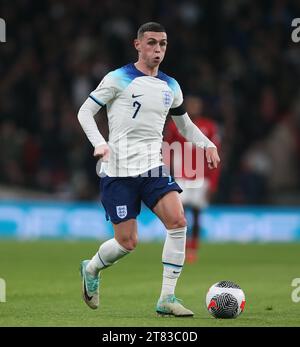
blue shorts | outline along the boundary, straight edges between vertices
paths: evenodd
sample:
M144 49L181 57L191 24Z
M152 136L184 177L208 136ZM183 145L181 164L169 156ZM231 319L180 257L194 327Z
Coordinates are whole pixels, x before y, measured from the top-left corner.
M181 194L182 190L171 175L164 173L164 166L160 166L141 175L134 177L113 177L105 176L100 179L100 186L101 200L106 212L106 218L115 224L131 219L135 219L140 213L142 201L152 210L158 201L167 193L171 191L177 191ZM155 172L157 177L153 177L153 172ZM157 175L158 170L160 175Z

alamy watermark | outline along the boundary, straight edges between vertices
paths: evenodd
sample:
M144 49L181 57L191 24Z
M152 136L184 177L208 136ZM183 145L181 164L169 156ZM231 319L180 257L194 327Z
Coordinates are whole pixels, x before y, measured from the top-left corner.
M6 43L6 23L4 19L0 18L0 42L4 43L5 41Z
M4 279L0 278L0 303L2 302L6 302L6 283Z
M186 142L184 144L175 141L170 144L166 142L160 142L142 143L137 146L129 146L129 142L125 136L113 144L109 144L110 151L109 154L109 164L104 162L100 159L96 166L96 172L99 177L105 176L107 172L107 167L114 171L109 175L114 176L123 177L130 176L134 177L135 172L142 172L141 177L156 177L167 176L171 179L170 167L173 162L173 178L186 178L181 184L185 188L202 188L204 181L205 153L203 149L205 143L199 143L192 151L192 143ZM151 170L149 173L147 169L155 166L162 161L165 165L163 170Z
M296 303L300 302L300 278L294 278L292 281L291 286L296 288L292 291L291 298L294 303Z
M294 27L296 28L292 31L291 38L294 43L299 43L300 41L300 18L294 18L291 24L292 27Z

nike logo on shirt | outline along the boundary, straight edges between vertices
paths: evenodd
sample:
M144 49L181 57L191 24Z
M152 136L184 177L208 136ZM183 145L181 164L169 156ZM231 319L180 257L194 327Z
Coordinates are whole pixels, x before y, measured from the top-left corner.
M141 94L137 95L132 94L132 98L136 98L144 95L145 94Z

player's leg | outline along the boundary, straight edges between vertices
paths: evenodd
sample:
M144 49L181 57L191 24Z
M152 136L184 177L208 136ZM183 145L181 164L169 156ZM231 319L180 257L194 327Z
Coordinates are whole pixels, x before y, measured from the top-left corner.
M101 179L101 197L102 203L106 211L107 218L111 220L114 230L114 237L101 244L99 249L93 257L89 260L84 260L81 264L81 273L83 281L83 299L88 306L94 309L99 306L99 275L100 271L115 264L119 260L129 253L135 248L137 241L137 226L135 218L140 213L140 199L136 193L136 189L138 182L131 179L122 179L106 177Z
M114 238L108 240L101 244L98 251L91 260L87 266L87 271L91 273L92 275L97 276L100 271L116 263L119 259L123 257L135 249L137 242L137 224L135 219L129 219L129 220L116 224L112 223L114 230Z
M184 210L191 214L191 218L188 218L190 222L187 229L186 252L186 263L195 263L197 255L197 250L198 238L197 236L199 227L198 222L197 206L199 198L199 188L190 188L186 185L189 183L186 179L180 178L176 180L178 184L182 187L183 191L180 195L180 198L184 207Z
M175 296L175 288L183 266L185 258L186 234L186 221L181 200L177 191L171 191L162 196L153 208L153 212L158 216L165 226L167 230L166 239L164 245L162 257L163 267L163 280L161 294L160 298L157 304L157 312L161 314L180 316L193 316L193 312L187 309L181 304L178 301Z
M101 244L99 249L92 259L83 261L81 265L81 272L83 279L83 298L87 305L93 309L99 308L99 277L100 271L111 266L126 255L133 251L137 243L137 224L135 219L131 219L117 224L113 224L114 232L114 238L108 240Z
M201 179L197 182L196 180L197 186L192 189L188 189L189 198L187 202L190 210L192 214L192 224L190 229L187 234L186 253L186 261L189 263L194 263L197 261L198 251L200 239L201 219L199 224L199 217L202 209L208 206L208 193L209 185L207 179L201 180Z
M189 207L192 214L192 224L190 230L191 231L187 233L186 252L186 261L189 263L195 263L197 260L197 255L199 244L199 219L200 209L196 207Z
M186 228L186 222L183 209L178 192L172 191L162 197L157 203L153 209L153 211L160 219L163 223L167 232L163 250L162 259L164 269L162 290L161 293L161 297L168 295L174 294L177 281L180 275L185 259Z

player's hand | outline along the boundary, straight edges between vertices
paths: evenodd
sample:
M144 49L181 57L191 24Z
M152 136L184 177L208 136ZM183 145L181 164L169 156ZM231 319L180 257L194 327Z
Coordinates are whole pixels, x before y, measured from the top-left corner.
M107 162L109 158L109 146L106 144L105 144L95 147L94 152L94 157L101 159L105 162Z
M217 168L217 167L220 162L220 160L217 149L214 147L207 147L205 153L206 151L206 158L208 165L209 169L213 169Z

